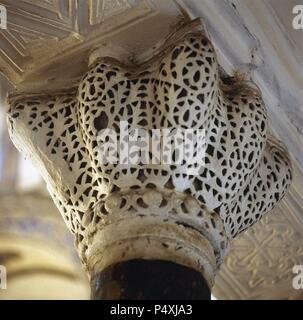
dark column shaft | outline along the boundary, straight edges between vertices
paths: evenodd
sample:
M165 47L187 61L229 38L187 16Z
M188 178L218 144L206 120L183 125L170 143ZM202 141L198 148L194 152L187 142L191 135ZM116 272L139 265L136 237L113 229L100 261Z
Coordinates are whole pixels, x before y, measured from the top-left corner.
M210 300L210 291L207 284L201 274L194 270L171 262L156 260L131 260L110 266L100 273L92 276L91 287L91 298L97 300L105 300L109 299L120 300L160 300L168 299L177 300Z

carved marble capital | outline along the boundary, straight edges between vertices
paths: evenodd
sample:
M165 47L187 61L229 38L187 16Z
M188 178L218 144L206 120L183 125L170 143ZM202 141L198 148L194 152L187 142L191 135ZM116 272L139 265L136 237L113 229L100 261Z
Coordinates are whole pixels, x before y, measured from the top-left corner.
M201 272L211 288L216 273L227 252L229 242L271 210L284 195L291 183L291 164L285 147L271 136L265 107L259 90L254 84L234 79L226 81L220 77L219 67L214 48L197 20L193 21L174 32L154 50L132 63L125 61L120 50L100 50L91 57L88 69L77 87L65 92L36 93L11 96L8 123L11 137L17 148L31 158L40 170L47 184L49 190L67 225L74 235L81 259L88 272L99 271L117 262L135 259L156 259L172 261L192 268ZM114 129L119 133L119 122L127 120L131 127L144 129L181 128L205 129L207 139L205 163L195 165L196 175L188 173L192 166L185 162L179 165L137 165L101 164L97 155L102 143L96 139L99 131L106 128Z

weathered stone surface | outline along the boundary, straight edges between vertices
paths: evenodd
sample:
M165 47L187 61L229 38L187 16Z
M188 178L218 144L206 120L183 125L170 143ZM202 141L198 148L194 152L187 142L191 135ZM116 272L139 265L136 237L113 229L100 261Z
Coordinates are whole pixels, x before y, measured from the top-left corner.
M196 20L172 34L160 48L158 53L139 65L127 65L117 57L113 58L101 56L92 62L76 90L54 94L11 96L8 120L11 137L17 147L33 159L47 182L49 190L70 229L74 234L81 258L88 271L100 272L111 265L133 259L168 260L194 269L202 273L208 285L212 286L215 274L226 254L229 242L271 210L284 195L291 182L291 166L287 152L283 145L270 135L266 112L259 89L252 84L234 79L223 81L219 74L219 67L214 48ZM131 127L147 129L160 128L206 129L206 163L191 165L185 162L179 165L117 164L100 164L97 153L104 142L96 140L99 130L109 128L119 131L120 120L127 120ZM193 168L198 174L188 174Z

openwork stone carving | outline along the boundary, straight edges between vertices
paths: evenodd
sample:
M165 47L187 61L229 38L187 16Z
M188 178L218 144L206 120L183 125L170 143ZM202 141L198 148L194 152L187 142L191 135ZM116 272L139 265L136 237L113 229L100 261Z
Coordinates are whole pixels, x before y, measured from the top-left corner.
M19 150L27 154L39 167L53 198L69 228L74 234L82 261L88 270L101 270L114 262L138 258L169 260L191 267L201 272L211 287L215 273L227 252L228 243L240 233L260 219L283 197L291 181L291 166L286 149L269 134L268 120L260 91L252 84L239 81L228 83L220 78L218 64L214 48L196 20L171 35L151 58L136 65L127 63L118 57L96 56L76 89L61 93L37 94L10 97L11 108L8 113L8 121L11 138ZM148 129L163 128L185 128L205 129L207 136L205 165L195 165L199 175L187 174L192 165L185 163L178 165L137 165L99 164L98 151L102 143L97 140L98 131L105 128L113 128L118 134L120 120L127 120L131 127Z

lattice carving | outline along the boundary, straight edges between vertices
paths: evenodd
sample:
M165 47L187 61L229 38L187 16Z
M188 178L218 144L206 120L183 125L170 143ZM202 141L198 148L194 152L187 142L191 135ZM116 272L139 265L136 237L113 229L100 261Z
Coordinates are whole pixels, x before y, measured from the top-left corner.
M177 229L169 236L176 239L184 232L183 242L190 241L190 229L194 229L193 240L197 234L203 238L186 248L187 253L204 239L204 248L211 246L217 265L211 268L214 259L209 249L205 249L207 259L202 260L201 265L193 267L204 270L211 285L214 272L219 266L226 252L227 243L260 219L283 197L291 182L291 166L286 149L269 134L269 127L264 104L260 92L253 84L234 81L229 84L220 78L215 51L210 41L194 22L174 33L165 43L156 55L140 65L126 65L116 58L100 57L91 65L79 84L77 92L73 91L56 95L11 96L8 120L11 137L17 147L31 157L40 169L47 183L51 194L71 231L75 234L83 262L90 261L97 241L99 250L106 243L95 240L112 218L117 224L121 213L123 222L119 231L123 233L132 214L138 217L146 211L146 222L157 212L156 219L163 229L166 224ZM149 130L156 128L193 128L206 130L207 140L205 164L155 165L135 165L101 164L98 160L98 151L102 144L96 137L100 129L113 128L119 133L120 120L127 120L131 127ZM178 201L168 208L161 203L176 194ZM108 208L110 201L123 203L112 213ZM199 175L187 174L193 165ZM140 243L135 243L136 252L143 252ZM155 244L153 252L162 256ZM148 232L148 224L144 224L144 231ZM169 220L160 222L162 215ZM186 223L181 219L187 214Z

